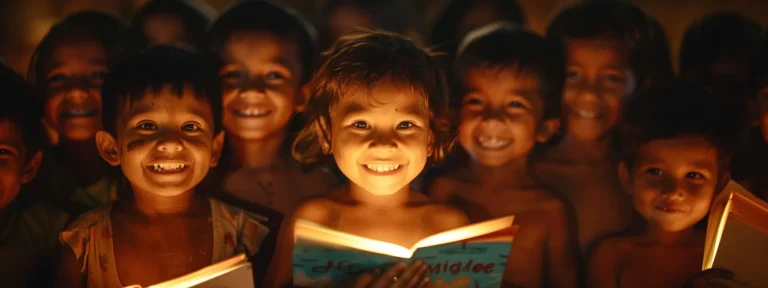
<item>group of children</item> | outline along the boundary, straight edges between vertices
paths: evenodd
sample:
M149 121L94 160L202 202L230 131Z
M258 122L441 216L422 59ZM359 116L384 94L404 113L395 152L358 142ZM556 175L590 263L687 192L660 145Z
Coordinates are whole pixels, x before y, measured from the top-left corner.
M292 283L293 222L301 218L341 231L408 247L428 235L501 216L514 215L518 231L504 271L504 287L711 287L710 279L732 277L725 271L701 271L704 226L712 199L732 177L762 197L767 195L761 161L768 156L768 101L768 41L758 38L759 28L737 15L724 14L695 23L683 46L690 51L679 79L672 79L666 40L656 21L625 1L584 1L566 8L551 22L545 38L524 29L522 12L504 1L453 1L436 46L448 53L435 53L394 32L361 31L343 34L320 56L315 29L290 9L264 0L238 2L207 28L206 16L179 0L155 0L139 13L130 29L101 12L80 12L54 25L35 51L26 81L4 66L0 80L5 104L0 107L0 272L7 287L120 287L136 284L145 286L178 277L241 253L250 255L258 287L286 287ZM360 275L352 287L427 287L427 266L418 261ZM727 43L713 41L717 25L733 30ZM469 17L494 12L500 22L486 23L491 17Z

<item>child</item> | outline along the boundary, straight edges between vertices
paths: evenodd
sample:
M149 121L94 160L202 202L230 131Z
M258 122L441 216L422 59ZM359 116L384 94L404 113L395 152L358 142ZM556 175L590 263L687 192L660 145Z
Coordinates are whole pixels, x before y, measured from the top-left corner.
M450 0L446 5L441 12L441 14L433 26L430 42L442 52L455 56L459 42L471 31L487 24L499 21L508 21L521 26L525 26L525 19L524 12L517 0Z
M129 51L134 52L153 45L169 45L194 50L203 51L205 47L205 33L208 27L210 20L198 7L192 6L193 1L171 0L151 0L137 12L127 32L127 39L126 44Z
M405 33L409 25L409 20L408 12L412 7L407 5L407 2L401 1L379 0L368 0L364 1L356 0L330 0L325 3L322 11L321 38L321 46L323 49L328 48L338 39L347 34L352 33L359 29L379 29L397 33Z
M68 216L60 211L48 208L40 204L33 204L20 195L27 193L27 185L36 175L42 156L40 149L43 134L40 125L41 108L36 104L32 89L7 66L0 64L0 88L3 92L2 99L3 103L0 107L0 256L0 275L4 287L47 287L46 279L50 279L51 257L55 251L57 235L63 229Z
M350 182L328 195L306 201L299 206L293 218L308 220L337 230L408 247L423 237L468 224L468 219L462 212L452 207L431 203L421 194L410 190L409 184L424 168L429 157L440 161L449 142L448 127L444 120L447 104L446 84L439 64L429 55L402 36L381 32L344 36L329 53L329 59L314 76L315 86L307 110L308 123L294 143L293 152L295 158L304 164L333 159ZM278 248L274 269L278 285L291 283L292 230L288 230Z
M110 67L119 57L118 36L122 30L122 25L112 17L99 12L83 12L69 16L54 26L41 42L36 49L29 68L29 79L40 92L44 109L42 120L51 146L41 168L40 186L37 190L51 194L39 197L62 207L74 216L93 208L102 206L114 200L117 196L117 187L121 177L118 170L112 169L99 157L94 138L101 125L101 86Z
M630 4L619 1L584 1L567 8L548 27L548 37L561 43L565 49L566 77L562 106L562 122L564 135L557 145L537 153L535 171L542 181L564 195L575 208L578 241L583 253L596 240L603 236L622 231L628 227L633 214L629 200L621 190L616 173L617 160L613 130L621 117L621 111L625 102L632 94L639 83L644 83L644 62L649 62L649 25L643 12Z
M292 159L288 149L291 138L289 124L305 106L309 79L311 75L316 55L315 31L301 18L291 11L266 1L250 1L239 4L225 13L216 22L210 32L211 49L223 57L225 64L219 73L223 88L223 126L227 136L227 144L220 168L207 182L214 186L212 190L239 199L269 207L289 216L301 199L330 191L334 184L333 175L321 170L314 170L308 173L303 172L297 162Z
M516 216L515 222L521 227L509 256L504 281L522 287L576 287L577 282L575 236L569 226L565 202L536 183L528 171L528 155L536 143L546 141L556 132L564 77L564 65L560 51L555 44L524 30L491 24L469 34L462 44L456 63L456 76L460 82L459 95L452 101L459 116L458 141L471 158L470 164L435 180L431 187L430 196L436 200L452 202L465 211L473 223L512 214Z
M260 242L268 231L259 221L262 217L252 216L237 208L197 195L195 189L210 167L216 166L223 142L220 123L220 87L216 78L220 63L211 54L194 54L182 49L158 46L130 58L121 66L116 68L105 81L103 106L104 114L115 117L104 117L104 130L97 132L96 141L101 157L111 165L120 167L130 183L133 197L125 197L111 205L84 214L60 235L60 240L64 245L58 282L67 287L121 287L138 284L144 287L187 274L240 253L254 254L260 251Z
M721 102L704 88L675 84L652 89L649 94L638 97L629 111L621 131L622 160L619 166L619 176L626 192L631 195L636 211L647 221L640 235L614 237L602 240L589 261L589 287L683 287L687 280L701 271L701 263L703 256L705 231L694 228L707 215L713 198L725 185L729 179L729 163L731 154L738 141L738 129L732 129L736 122L732 118L711 116L721 114Z

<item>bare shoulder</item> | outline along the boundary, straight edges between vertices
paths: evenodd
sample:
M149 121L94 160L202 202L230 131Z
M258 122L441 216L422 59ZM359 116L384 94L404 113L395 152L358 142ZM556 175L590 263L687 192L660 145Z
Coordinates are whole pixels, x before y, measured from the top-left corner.
M429 186L429 194L432 199L439 201L446 201L450 199L453 194L457 192L457 187L459 187L463 184L453 175L450 174L435 178Z
M328 196L316 196L307 199L301 202L296 209L294 213L294 218L311 221L320 224L324 224L331 223L338 215L338 203L332 198Z
M469 219L465 213L459 209L451 205L440 203L431 203L423 206L423 217L426 221L425 222L436 230L443 231L452 229L467 225L470 223Z

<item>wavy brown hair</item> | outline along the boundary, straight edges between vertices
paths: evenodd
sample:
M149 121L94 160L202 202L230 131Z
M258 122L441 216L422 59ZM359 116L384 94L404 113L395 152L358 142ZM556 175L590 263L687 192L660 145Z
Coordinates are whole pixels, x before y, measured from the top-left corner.
M330 125L321 125L321 123L330 124L331 111L341 98L351 90L366 87L386 81L402 87L409 87L416 95L421 96L423 105L428 111L430 130L433 136L431 147L433 161L438 162L443 160L446 152L452 148L454 140L448 118L448 108L449 98L444 66L439 59L438 55L420 48L409 39L401 35L385 32L364 31L340 38L324 55L327 60L316 72L311 80L314 86L305 114L306 124L293 143L292 152L294 158L302 164L312 164L331 160L321 147L325 145L332 146Z

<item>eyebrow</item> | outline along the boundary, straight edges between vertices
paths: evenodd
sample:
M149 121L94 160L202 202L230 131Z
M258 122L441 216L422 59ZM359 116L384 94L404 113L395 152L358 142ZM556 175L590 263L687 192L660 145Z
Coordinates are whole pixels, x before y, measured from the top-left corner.
M347 108L338 112L344 115L354 114L362 112L368 109L366 109L365 105L356 102L351 104L344 108ZM403 113L413 116L423 116L424 112L420 105L416 104L417 105L410 105L404 109Z
M96 65L101 65L106 66L107 62L105 61L107 60L102 57L93 57L95 58L91 58L86 61L87 64ZM56 61L54 60L52 64L47 70L52 70L60 68L60 67L64 66L64 62Z
M513 88L506 91L507 95L514 95L521 96L526 99L532 102L539 93L539 91L535 89L517 89Z

